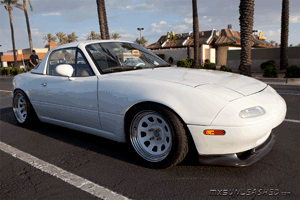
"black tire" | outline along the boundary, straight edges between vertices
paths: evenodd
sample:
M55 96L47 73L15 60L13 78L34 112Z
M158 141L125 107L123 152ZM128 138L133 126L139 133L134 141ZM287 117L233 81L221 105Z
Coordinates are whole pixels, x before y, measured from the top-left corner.
M126 135L128 140L135 151L144 163L146 167L161 169L169 168L178 164L185 158L188 152L188 137L184 125L176 115L170 110L160 105L153 104L149 103L150 104L144 104L133 109L126 121ZM146 128L141 126L141 122L143 126L147 124Z
M13 111L15 118L19 124L23 126L27 126L33 123L34 122L39 122L39 120L29 100L27 96L24 92L20 90L16 90L14 94L14 96L12 102L13 107Z

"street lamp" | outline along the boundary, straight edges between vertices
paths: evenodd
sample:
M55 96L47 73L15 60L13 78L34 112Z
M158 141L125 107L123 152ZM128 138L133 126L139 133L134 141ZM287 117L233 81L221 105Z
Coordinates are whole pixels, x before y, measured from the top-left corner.
M145 29L143 28L137 28L138 31L140 31L140 44L141 42L141 31Z

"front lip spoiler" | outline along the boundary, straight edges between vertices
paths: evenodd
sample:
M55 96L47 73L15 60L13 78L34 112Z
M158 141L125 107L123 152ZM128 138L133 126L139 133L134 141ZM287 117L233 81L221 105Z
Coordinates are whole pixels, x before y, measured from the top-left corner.
M275 134L271 133L267 140L262 144L252 149L248 150L244 152L231 154L217 155L212 155L206 156L202 155L198 155L199 161L201 164L210 165L215 165L230 166L241 167L248 166L254 163L260 159L264 156L271 150L275 143L275 138L276 138Z

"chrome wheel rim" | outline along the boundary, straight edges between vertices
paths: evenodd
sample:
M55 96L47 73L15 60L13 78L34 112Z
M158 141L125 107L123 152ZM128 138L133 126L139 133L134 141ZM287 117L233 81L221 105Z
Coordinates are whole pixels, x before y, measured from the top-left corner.
M13 110L16 117L19 122L22 123L26 120L27 116L27 104L25 99L23 95L19 93L15 95L14 99Z
M151 162L158 162L164 159L169 155L172 145L172 135L171 130L166 120L159 114L153 111L142 111L135 115L130 127L130 139L133 146L137 153L144 159Z

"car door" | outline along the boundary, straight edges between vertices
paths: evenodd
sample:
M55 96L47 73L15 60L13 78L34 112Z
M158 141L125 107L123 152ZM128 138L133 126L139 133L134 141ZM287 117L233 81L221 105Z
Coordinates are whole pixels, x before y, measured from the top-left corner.
M100 129L100 123L98 111L97 94L97 78L81 51L77 48L68 48L54 51L49 57L47 65L46 75L43 75L39 78L40 82L35 91L31 94L31 98L34 100L41 118L55 120L59 122L76 124L92 128ZM56 72L55 68L62 64L68 64L72 66L74 70L72 78L62 76Z

